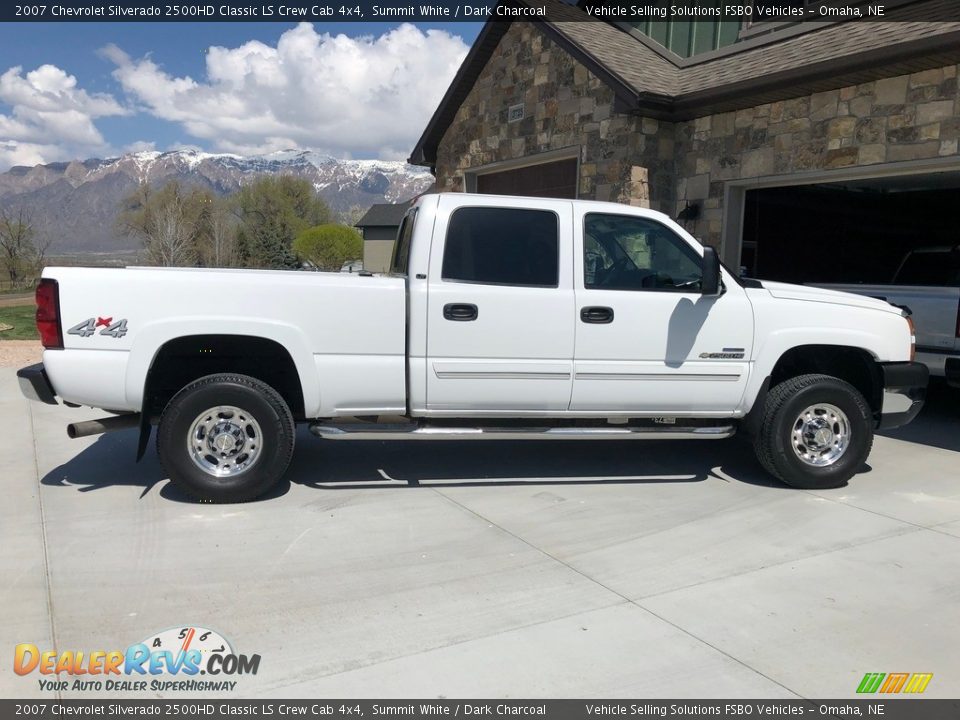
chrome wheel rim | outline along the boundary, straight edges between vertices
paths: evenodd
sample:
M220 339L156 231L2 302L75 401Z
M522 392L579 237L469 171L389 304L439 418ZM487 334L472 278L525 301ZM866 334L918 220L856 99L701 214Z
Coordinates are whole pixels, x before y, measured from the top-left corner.
M825 467L834 464L843 456L850 444L850 423L844 412L834 405L825 403L819 403L808 407L799 414L793 425L791 435L791 445L796 456L805 464L815 467Z
M237 476L247 471L256 464L262 452L263 435L259 424L251 413L234 406L215 406L198 415L191 425L187 438L188 452L194 464L209 475L220 478Z

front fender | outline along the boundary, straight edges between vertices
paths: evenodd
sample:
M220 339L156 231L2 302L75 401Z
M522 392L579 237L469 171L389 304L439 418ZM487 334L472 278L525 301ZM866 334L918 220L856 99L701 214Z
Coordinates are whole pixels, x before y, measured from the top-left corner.
M772 374L777 363L784 354L797 347L813 345L852 348L865 351L874 359L888 357L892 350L889 339L870 332L837 328L800 327L798 328L787 328L769 333L757 347L753 368L744 393L744 412L750 411L761 393L763 384Z

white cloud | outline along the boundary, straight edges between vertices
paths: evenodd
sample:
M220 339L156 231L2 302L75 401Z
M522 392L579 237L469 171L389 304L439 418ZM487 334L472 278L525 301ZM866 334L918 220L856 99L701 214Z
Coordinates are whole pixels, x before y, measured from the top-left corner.
M123 153L150 152L156 151L156 143L151 141L144 141L140 140L129 144L123 147Z
M96 118L128 114L127 110L110 95L98 93L91 94L78 87L76 78L54 65L45 64L25 74L20 66L10 68L0 76L0 102L11 106L9 114L0 113L0 171L16 164L31 165L58 160L87 157L108 152L109 146L93 122Z
M381 36L350 37L316 32L312 24L304 23L282 34L275 48L255 40L235 48L209 47L204 80L171 76L149 57L134 59L113 44L102 51L117 66L113 74L126 92L151 115L180 124L188 135L216 149L245 155L296 147L310 148L342 157L361 156L405 158L419 136L468 50L461 38L439 30L422 31L407 23Z

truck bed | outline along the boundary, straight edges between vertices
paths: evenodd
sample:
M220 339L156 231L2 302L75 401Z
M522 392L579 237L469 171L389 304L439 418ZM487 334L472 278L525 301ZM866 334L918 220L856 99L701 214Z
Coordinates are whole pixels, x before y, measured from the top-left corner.
M405 295L403 279L342 273L219 269L143 268L109 269L50 267L43 274L59 281L65 349L44 352L44 364L57 393L67 401L120 410L139 411L147 369L160 346L174 338L195 334L251 335L272 339L289 350L304 383L304 408L310 418L372 412L403 412L406 406L405 359ZM106 336L100 331L125 319L124 331ZM101 383L105 374L126 378L124 383ZM92 318L97 331L84 335L81 327ZM319 377L324 378L324 394L320 393ZM314 367L304 366L312 358Z

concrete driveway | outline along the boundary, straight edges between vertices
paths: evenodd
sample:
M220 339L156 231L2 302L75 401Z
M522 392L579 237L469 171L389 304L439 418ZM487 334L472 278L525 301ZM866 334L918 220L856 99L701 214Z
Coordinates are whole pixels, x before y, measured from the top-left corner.
M288 480L271 497L248 505L192 505L167 484L152 447L144 463L134 464L134 432L68 441L63 425L102 413L29 404L19 396L13 370L0 370L1 467L6 499L0 506L0 595L0 697L40 696L36 673L20 678L10 668L16 642L63 650L121 649L166 628L199 625L222 632L238 652L262 655L259 674L240 678L233 694L246 697L851 697L865 672L933 672L927 697L960 697L960 396L943 389L915 426L877 439L869 466L844 489L816 492L793 491L767 481L743 442L697 443L321 443L303 432Z

